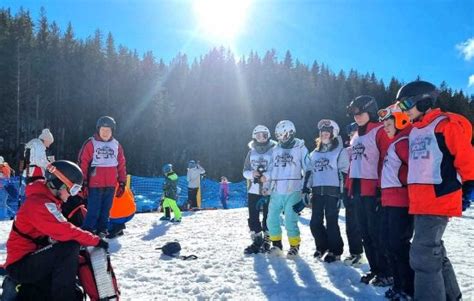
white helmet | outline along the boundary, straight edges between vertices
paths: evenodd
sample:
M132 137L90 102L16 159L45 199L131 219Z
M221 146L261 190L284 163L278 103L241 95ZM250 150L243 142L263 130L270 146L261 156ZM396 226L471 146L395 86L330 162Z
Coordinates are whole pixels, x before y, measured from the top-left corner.
M333 138L335 138L339 135L340 129L338 125L335 121L328 119L323 119L319 121L317 126L319 131L322 131L323 129L332 133Z
M291 121L287 120L282 120L276 125L275 132L275 136L279 142L285 143L286 142L292 138L293 138L296 133L296 130L294 125Z
M257 139L257 134L260 133L264 133L266 137L265 142L266 140L267 142L271 135L269 130L266 126L262 125L257 125L253 130L252 135L252 139L258 142L259 142Z

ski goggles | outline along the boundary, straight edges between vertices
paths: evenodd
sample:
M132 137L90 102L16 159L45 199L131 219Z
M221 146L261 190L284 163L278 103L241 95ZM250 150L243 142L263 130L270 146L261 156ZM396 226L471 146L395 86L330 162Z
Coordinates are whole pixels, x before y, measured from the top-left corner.
M324 128L332 128L332 125L331 120L324 119L318 122L318 129L321 130Z
M439 95L437 91L434 91L430 93L426 93L414 96L406 97L402 98L398 100L397 104L400 108L403 111L407 111L413 108L416 104L418 102L424 99L430 98L434 100L436 99L438 95Z
M378 111L377 113L379 120L379 121L383 121L388 119L389 118L393 116L392 111L391 109L387 108L386 108Z
M51 163L47 168L50 173L55 175L63 184L59 189L66 189L71 196L76 196L80 191L82 187L83 186L75 183L74 183L69 179L60 171L54 166Z
M78 195L82 188L82 186L77 184L73 184L72 187L69 187L65 184L64 184L59 188L62 189L66 189L71 196L75 196Z
M268 133L264 132L257 132L255 135L255 139L258 143L262 143L267 142L269 137L268 138Z

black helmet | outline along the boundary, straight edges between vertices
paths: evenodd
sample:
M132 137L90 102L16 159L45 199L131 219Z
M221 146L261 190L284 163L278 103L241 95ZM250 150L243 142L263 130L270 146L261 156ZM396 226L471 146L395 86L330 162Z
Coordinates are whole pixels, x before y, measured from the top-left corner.
M429 108L433 107L438 96L439 92L434 85L428 82L424 81L413 81L401 87L398 92L396 99L400 108L405 111L410 109L416 106L417 110L421 112L426 112Z
M70 194L74 196L79 192L82 186L83 182L83 175L80 167L76 164L70 161L63 160L59 160L54 162L49 165L45 174L46 181L48 186L53 189L59 190L65 184Z
M348 106L347 107L347 115L353 117L351 116L365 112L369 113L370 120L376 120L377 118L378 105L374 97L367 95L361 95L352 100Z
M98 130L102 127L108 127L112 129L113 130L115 130L116 126L116 122L115 121L112 117L108 116L102 116L97 120L96 129Z

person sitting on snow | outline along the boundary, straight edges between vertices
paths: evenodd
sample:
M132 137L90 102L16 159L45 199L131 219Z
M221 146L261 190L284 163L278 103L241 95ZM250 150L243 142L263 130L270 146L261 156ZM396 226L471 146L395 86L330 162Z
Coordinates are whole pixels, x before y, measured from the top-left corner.
M18 211L6 244L7 256L5 266L8 276L5 281L13 281L20 284L35 284L46 281L51 286L45 291L54 293L46 300L74 300L77 269L79 264L79 252L80 246L95 246L106 249L108 248L108 243L99 237L81 229L68 222L61 212L62 203L67 201L70 196L78 195L83 183L83 176L80 168L75 163L68 161L56 161L48 166L43 180L37 180L29 184L29 188L26 193L26 200Z
M165 214L160 220L169 220L173 222L181 222L181 212L177 204L178 194L178 188L177 186L178 178L177 174L173 170L173 164L165 164L162 169L163 173L165 176L165 180L163 186L163 210ZM170 213L170 207L173 212L175 218L171 218Z

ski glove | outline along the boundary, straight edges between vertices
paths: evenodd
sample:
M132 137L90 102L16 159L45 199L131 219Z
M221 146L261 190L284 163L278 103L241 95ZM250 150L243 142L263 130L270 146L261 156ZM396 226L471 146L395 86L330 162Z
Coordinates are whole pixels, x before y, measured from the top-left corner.
M302 192L304 194L310 194L311 193L311 189L307 187L303 187Z
M125 184L124 182L120 182L118 188L117 188L115 196L119 198L124 194L125 190Z
M109 244L105 239L101 238L96 246L96 247L101 248L105 250L107 250L109 248Z
M293 208L294 212L299 213L306 207L306 203L302 200L299 201L299 202L294 205L293 204Z

